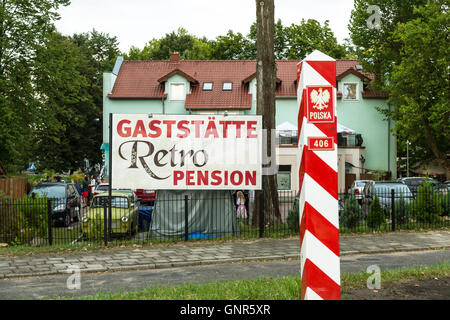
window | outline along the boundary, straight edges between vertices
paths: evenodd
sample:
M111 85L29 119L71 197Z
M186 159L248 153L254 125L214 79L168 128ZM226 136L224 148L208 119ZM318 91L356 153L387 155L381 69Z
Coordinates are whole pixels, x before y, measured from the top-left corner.
M280 165L279 167L279 171L277 175L277 178L278 190L290 190L291 188L291 166L289 165Z
M223 85L223 91L232 91L232 82L224 82Z
M344 83L343 86L343 100L348 101L358 101L359 99L359 84L357 83Z
M213 82L204 82L203 85L203 91L212 91L213 87Z
M184 101L186 96L185 85L184 83L171 83L170 86L170 100L179 101Z

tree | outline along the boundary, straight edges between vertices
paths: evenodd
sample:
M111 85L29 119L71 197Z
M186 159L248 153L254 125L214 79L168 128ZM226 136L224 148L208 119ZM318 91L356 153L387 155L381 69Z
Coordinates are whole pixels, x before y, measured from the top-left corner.
M30 147L33 136L32 127L33 118L35 113L35 97L33 90L31 75L34 65L36 47L43 42L46 35L54 29L53 21L58 19L60 15L55 11L61 6L69 5L69 0L41 0L37 1L27 0L0 0L0 142L0 159L6 167L15 171L25 165L31 156Z
M385 223L385 213L380 204L378 196L375 196L375 197L371 204L370 203L370 208L369 213L367 217L367 224L370 228L375 229L379 229L381 225Z
M345 46L338 44L337 40L329 26L329 20L325 21L324 26L321 26L320 22L313 19L308 19L306 22L303 18L300 25L292 24L291 26L284 28L284 32L286 52L283 56L289 59L294 59L301 60L308 54L315 50L319 50L328 55L336 59L344 58L346 54Z
M277 165L276 160L275 146L272 145L271 137L275 128L275 115L276 111L275 104L276 72L276 66L274 52L274 0L256 0L257 32L257 68L256 72L257 88L257 102L256 113L263 116L263 128L267 133L267 141L265 145L265 153L270 161L268 165L273 167ZM265 223L271 224L281 221L278 196L277 177L275 172L269 170L262 176L262 182L264 202ZM258 192L255 197L256 209L254 213L254 223L259 223L258 215L261 193Z
M101 163L101 157L100 146L102 142L102 107L103 103L102 82L102 75L103 71L112 69L116 58L119 52L116 38L93 30L89 33L75 34L69 38L57 33L50 34L45 42L37 51L36 57L35 82L35 89L39 99L39 111L37 115L34 153L40 161L41 167L58 171L65 170L74 170L84 166L84 159L88 158L91 163Z
M400 46L392 37L398 23L404 23L414 19L418 16L414 11L414 7L424 6L429 0L355 0L354 10L352 10L349 27L350 37L354 45L359 60L366 71L376 74L378 88L383 89L387 75L391 72L393 66L399 63L401 59L400 54Z
M90 84L86 76L82 74L82 70L87 68L87 61L79 48L70 39L55 32L49 36L46 42L36 52L36 64L34 72L36 94L39 96L39 105L35 123L35 131L34 152L42 168L51 169L58 171L79 168L82 164L86 146L90 143L90 138L86 131L89 124L86 120L86 116L95 105L89 91Z
M449 35L448 31L449 19L448 9L445 5L445 0L429 2L425 7L416 9L413 13L419 17L406 23L400 23L392 36L396 44L400 49L400 61L393 66L388 87L390 99L396 106L391 115L396 121L395 133L403 141L409 140L418 152L413 153L418 161L425 162L435 158L446 171L447 179L450 179L450 162L447 157L450 149L450 130L449 123L450 111L449 107L450 95L449 87L450 72L448 67L450 63Z
M240 33L235 33L231 30L229 30L226 35L217 37L216 40L211 42L212 52L211 58L215 60L241 60L252 59L253 50L248 50L251 44L249 40L244 36Z

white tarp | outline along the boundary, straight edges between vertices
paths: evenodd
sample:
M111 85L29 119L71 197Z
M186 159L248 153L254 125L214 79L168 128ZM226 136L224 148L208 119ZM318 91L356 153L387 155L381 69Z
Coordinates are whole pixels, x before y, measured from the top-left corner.
M337 132L339 133L352 134L356 134L356 130L355 132L354 130L344 126L338 123L337 126Z
M297 126L296 126L289 122L284 122L276 127L277 133L281 136L286 137L290 137L297 136L297 130L298 130Z
M172 190L261 190L262 144L262 116L232 115L166 115L128 114L113 114L111 150L112 154L112 188Z
M149 237L171 237L184 236L186 231L185 202L185 196L188 196L188 213L187 228L189 236L205 238L210 237L219 237L231 234L239 234L236 212L231 191L225 190L188 191L168 190L159 190L157 194L155 205L153 210Z

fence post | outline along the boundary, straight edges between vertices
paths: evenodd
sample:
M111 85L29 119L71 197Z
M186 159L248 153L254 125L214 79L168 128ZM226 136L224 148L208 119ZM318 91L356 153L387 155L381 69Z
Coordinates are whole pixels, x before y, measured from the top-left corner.
M52 209L51 200L49 199L47 199L47 207L48 231L48 237L49 245L52 245L53 241L52 234Z
M104 212L104 245L107 246L108 244L108 221L107 223L108 212L106 203L104 203L104 208L103 206Z
M392 231L395 231L396 226L395 205L395 190L393 189L391 189L391 206L392 224Z
M259 221L259 237L262 238L263 238L264 232L264 226L265 228L264 219L264 190L261 190L260 195L260 202Z
M185 200L184 198L185 205L184 203L185 211L185 241L188 241L188 231L189 233L188 224L188 195L185 195Z

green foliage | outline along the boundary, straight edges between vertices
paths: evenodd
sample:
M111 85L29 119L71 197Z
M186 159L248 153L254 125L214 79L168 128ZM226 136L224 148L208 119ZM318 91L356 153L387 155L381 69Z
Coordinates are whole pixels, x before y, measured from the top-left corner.
M300 225L299 216L299 209L295 209L297 210L289 210L288 212L287 223L289 230L296 232L296 233L299 232Z
M319 50L326 54L327 54L336 59L342 59L346 54L345 46L339 45L332 31L329 26L329 20L325 21L323 26L317 21L313 19L308 19L306 22L303 18L299 26L294 24L285 28L286 47L287 47L285 58L290 59L303 59L308 54L315 50Z
M9 172L14 172L25 167L31 158L30 144L32 146L33 132L32 127L36 110L37 97L34 92L32 72L35 66L35 55L36 49L43 41L48 33L54 30L53 21L59 18L57 11L60 6L69 5L69 0L41 0L37 1L27 0L9 0L0 2L0 142L0 160Z
M370 208L369 213L367 217L367 224L370 228L375 229L379 229L381 225L385 223L385 215L384 211L381 207L378 197L379 196L375 196L375 198L370 205Z
M35 138L33 151L35 156L40 162L40 167L60 171L84 167L84 159L88 158L91 163L101 163L101 155L99 150L102 139L102 106L103 102L102 85L102 72L112 68L118 52L116 39L94 30L90 33L78 34L68 37L55 33L48 35L45 43L37 49L35 74L37 95L41 96L39 111L36 115Z
M444 216L448 216L450 212L450 193L447 193L447 194L441 197L441 201L440 201L442 212L441 210L441 215Z
M183 27L166 35L162 38L150 40L142 50L132 46L126 55L126 59L133 60L169 60L171 52L178 52L181 59L192 60L255 60L257 56L256 35L257 35L256 22L251 25L248 36L228 30L225 35L220 35L211 40L190 35ZM345 58L348 54L347 49L350 45L343 45L339 44L329 26L329 22L325 21L324 26L314 19L302 20L300 25L293 24L285 27L280 19L274 24L274 53L276 59L302 59L309 53L316 49L321 51L337 59Z
M410 151L410 164L427 163L431 160L438 160L440 165L450 173L450 164L446 156L450 146L449 136L450 132L448 102L450 98L449 87L449 63L450 51L448 35L449 16L447 0L356 0L349 27L350 33L358 56L366 71L375 73L377 80L375 86L388 92L393 107L391 112L384 110L383 113L396 121L395 132L401 142L408 139L412 144ZM367 11L368 5L377 5L381 10L381 29L368 29L367 22L370 15Z
M13 200L0 195L0 242L3 242L15 245L26 244L30 244L38 238L46 241L48 233L47 200L46 198L38 198L32 199L25 197L23 199Z
M409 213L410 209L408 204L402 196L400 199L394 201L394 212L396 225L403 225L408 223L410 218Z
M417 189L417 194L415 199L411 204L411 213L414 218L417 222L426 223L430 223L432 224L440 221L440 217L442 210L439 194L435 191L430 183L425 183Z
M345 201L344 208L340 215L340 223L344 226L349 228L353 228L357 226L360 221L362 220L363 214L362 209L359 204L355 197L352 195Z

